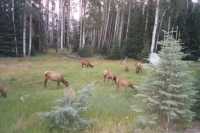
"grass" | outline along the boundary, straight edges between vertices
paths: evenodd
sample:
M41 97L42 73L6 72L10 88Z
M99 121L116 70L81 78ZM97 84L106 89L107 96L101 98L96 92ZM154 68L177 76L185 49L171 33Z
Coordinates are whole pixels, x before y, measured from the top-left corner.
M135 74L135 70L134 66L135 62L134 60L129 60L130 72L124 72L123 66L120 65L120 61L116 61L93 58L89 59L95 64L95 68L91 69L82 69L78 60L70 59L60 55L42 55L24 59L16 58L4 58L0 59L0 83L1 83L9 87L8 97L5 99L0 96L0 133L47 133L49 132L45 125L41 120L38 115L39 112L43 112L51 109L57 99L63 96L63 90L64 86L57 87L55 82L48 82L48 88L43 88L43 73L47 70L53 70L64 73L65 77L69 82L71 87L77 91L86 85L92 82L96 82L94 91L89 104L89 109L87 113L83 114L94 121L93 127L89 128L84 132L91 133L112 133L120 131L126 133L131 129L131 125L134 121L135 115L130 109L130 104L140 104L139 101L134 101L133 96L135 92L129 89L121 93L117 92L115 86L110 82L104 83L102 74L105 68L111 68L114 73L130 80L135 84L140 84L144 79L148 71L146 70L141 74ZM23 96L24 100L21 100Z

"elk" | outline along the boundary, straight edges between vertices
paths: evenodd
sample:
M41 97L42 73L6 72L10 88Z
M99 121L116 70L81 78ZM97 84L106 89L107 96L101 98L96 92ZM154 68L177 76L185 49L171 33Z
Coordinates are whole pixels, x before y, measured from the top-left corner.
M108 69L104 70L103 76L104 78L104 83L106 80L110 80L114 81L114 77L115 77L112 72L111 70L106 70Z
M7 96L7 88L1 85L0 86L0 93L2 97L6 98Z
M136 73L139 73L143 71L143 64L141 62L137 62L136 65Z
M46 71L44 74L44 80L45 78L44 83L45 88L47 85L48 80L55 81L57 82L57 86L59 86L61 81L61 83L63 83L67 88L69 85L68 81L65 80L63 74L53 71Z
M115 81L117 88L118 92L120 90L122 90L122 88L126 88L131 87L129 88L135 89L134 85L131 83L126 79L124 79L114 76L114 79L113 80Z
M93 63L92 65L90 61L86 59L82 59L80 62L83 69L83 67L87 67L88 69L88 67L93 68L94 67Z
M121 63L124 67L124 71L126 72L129 72L129 67L127 62L128 58L127 56L125 59L120 62L120 65Z

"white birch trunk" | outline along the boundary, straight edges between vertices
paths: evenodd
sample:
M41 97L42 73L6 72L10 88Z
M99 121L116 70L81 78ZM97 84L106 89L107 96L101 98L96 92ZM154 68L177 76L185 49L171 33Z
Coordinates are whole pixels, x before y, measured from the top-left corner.
M17 57L18 54L18 46L17 42L16 31L15 18L15 5L14 0L12 0L12 17L13 27L15 35L14 39L15 45L15 51Z
M26 14L24 10L23 23L23 55L25 58L26 54Z
M32 46L32 14L30 14L29 18L30 16L29 21L29 47L28 56L31 56ZM32 6L32 0L31 1L31 8Z
M31 56L32 46L32 14L30 14L29 27L29 47L28 56Z
M121 47L122 39L123 34L124 20L124 11L122 9L122 15L121 13L122 17L121 15L121 21L119 33L119 47Z
M156 9L155 18L153 31L152 38L151 49L151 53L153 53L155 49L155 44L156 46L155 42L156 44L156 38L158 25L159 15L159 10L160 0L157 0L156 3Z
M131 11L131 3L129 1L128 5L129 9L128 10L128 19L127 24L126 33L125 40L129 39L128 38L129 27L130 23Z
M64 39L64 11L63 7L64 9L63 0L60 0L60 7L61 13L60 11L61 25L61 38L60 45L60 49L63 50L64 46L63 47Z
M115 23L114 36L114 41L118 40L117 39L117 35L118 29L117 31L118 27L118 23L120 16L119 9L118 8L120 7L117 7L117 13Z
M108 28L110 17L110 12L111 0L109 0L108 10L107 15L106 21L106 25L104 34L103 45L105 45L107 34Z
M83 0L80 0L80 37L79 44L79 48L82 48L82 31L83 31L82 27L83 23L82 25L83 21L83 11L82 10Z

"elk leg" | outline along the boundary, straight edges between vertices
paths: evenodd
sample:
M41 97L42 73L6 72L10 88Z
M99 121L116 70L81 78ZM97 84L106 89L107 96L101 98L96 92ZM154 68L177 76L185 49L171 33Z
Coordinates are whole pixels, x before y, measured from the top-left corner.
M47 80L45 77L44 83L44 87L47 87L48 78Z
M104 74L104 84L106 80L106 76Z
M60 81L57 81L57 87L61 86L60 85Z

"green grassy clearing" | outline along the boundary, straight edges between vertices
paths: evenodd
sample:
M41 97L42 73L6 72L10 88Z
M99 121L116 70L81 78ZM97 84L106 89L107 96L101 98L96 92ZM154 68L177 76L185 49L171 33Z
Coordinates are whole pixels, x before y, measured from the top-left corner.
M123 66L120 65L120 61L115 61L92 58L90 59L95 64L95 68L91 69L82 69L78 60L71 59L58 55L43 55L25 59L13 58L15 59L6 58L0 59L0 82L8 86L9 90L8 96L6 99L0 98L0 133L47 133L49 132L44 124L38 116L38 112L43 112L48 110L55 104L55 100L63 96L63 85L57 88L56 83L50 81L47 88L43 88L43 73L47 70L55 70L64 73L65 77L69 82L71 87L77 91L89 83L96 81L95 89L91 98L88 113L82 114L94 121L93 127L84 132L93 133L104 133L115 132L118 130L122 130L122 132L128 132L131 128L131 126L134 122L135 114L130 109L130 104L140 104L140 101L134 101L133 96L135 92L129 89L124 92L119 93L111 82L103 83L103 71L107 68L111 68L115 74L128 79L136 84L140 84L148 73L146 69L143 74L135 74L135 70L134 66L135 62L134 60L128 60L130 72L124 72ZM24 103L19 99L22 95L24 98Z

